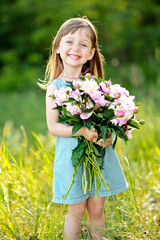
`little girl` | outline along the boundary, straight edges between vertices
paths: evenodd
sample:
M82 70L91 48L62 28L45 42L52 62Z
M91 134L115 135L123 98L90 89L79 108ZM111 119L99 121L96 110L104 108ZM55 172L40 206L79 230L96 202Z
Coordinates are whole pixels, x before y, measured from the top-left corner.
M95 28L89 20L84 17L82 18L73 18L68 20L61 26L54 39L52 47L52 53L49 59L46 70L47 89L46 100L46 109L47 123L49 131L52 135L56 136L56 148L53 178L53 202L58 203L68 204L68 213L65 220L64 229L65 239L70 240L78 240L80 236L81 220L87 209L88 215L88 227L93 239L100 239L104 236L105 222L104 209L105 197L111 195L121 192L127 189L127 183L117 156L112 146L112 135L108 136L106 144L106 153L103 160L103 167L102 172L105 179L109 186L110 190L101 188L98 190L97 197L95 195L94 183L91 191L87 191L86 194L83 193L81 181L81 177L83 170L83 165L80 166L76 175L74 183L66 199L64 201L63 196L69 187L74 169L72 165L72 150L77 146L77 139L72 136L72 130L73 126L65 125L67 124L57 123L59 112L58 110L53 110L52 99L49 95L52 95L56 89L60 89L62 87L67 87L66 81L72 81L73 79L77 79L87 73L103 78L103 56L100 54L98 46L97 35ZM103 140L101 139L96 142L97 134L96 129L89 130L85 127L83 127L73 136L83 136L88 140L94 142L100 146L104 146Z

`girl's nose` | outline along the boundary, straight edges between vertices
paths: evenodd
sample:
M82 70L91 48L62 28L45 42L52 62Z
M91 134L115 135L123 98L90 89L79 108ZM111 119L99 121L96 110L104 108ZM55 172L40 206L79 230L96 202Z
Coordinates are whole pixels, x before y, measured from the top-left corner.
M72 48L72 50L76 51L75 52L79 51L79 46L77 45L73 45Z

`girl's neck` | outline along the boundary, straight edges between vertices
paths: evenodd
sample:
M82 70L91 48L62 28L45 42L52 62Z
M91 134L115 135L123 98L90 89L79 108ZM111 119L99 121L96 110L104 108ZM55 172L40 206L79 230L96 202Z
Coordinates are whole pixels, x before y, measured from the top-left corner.
M63 72L59 75L59 79L60 78L63 80L75 80L80 79L78 78L82 76L81 72L80 74L70 74Z
M71 76L60 75L59 78L67 80L69 79L70 80L75 80L79 79L79 77L75 77Z

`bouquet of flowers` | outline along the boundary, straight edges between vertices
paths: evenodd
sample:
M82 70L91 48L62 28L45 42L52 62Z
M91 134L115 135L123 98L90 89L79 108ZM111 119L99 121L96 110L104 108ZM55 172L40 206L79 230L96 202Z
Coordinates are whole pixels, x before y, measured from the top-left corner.
M139 123L143 125L143 120L139 121L135 120L135 115L138 111L138 107L134 102L134 96L130 96L128 90L122 87L118 84L114 84L110 81L105 81L98 77L92 76L88 73L84 76L77 80L67 81L67 86L55 91L53 95L51 96L53 100L53 109L58 109L60 113L58 122L68 124L73 126L72 135L74 135L78 130L84 126L89 129L96 128L98 135L97 139L102 138L105 146L106 143L107 135L111 133L115 136L113 143L113 147L114 149L118 137L122 138L126 143L132 136L132 129L139 129ZM93 178L95 185L95 193L97 196L97 189L99 189L101 184L104 189L105 185L109 188L101 172L103 166L103 162L102 160L105 153L105 149L81 136L78 139L78 145L72 152L72 164L75 170L72 177L71 183L66 194L62 197L66 198L74 182L74 178L81 163L83 163L82 187L85 194L88 188L89 192L92 188ZM89 174L89 183L87 179L87 169Z

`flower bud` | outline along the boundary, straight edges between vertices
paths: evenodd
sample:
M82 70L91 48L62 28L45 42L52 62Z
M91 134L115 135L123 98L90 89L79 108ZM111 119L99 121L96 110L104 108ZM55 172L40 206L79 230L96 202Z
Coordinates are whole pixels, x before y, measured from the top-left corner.
M142 125L145 123L145 119L144 121L143 119L138 122Z
M134 111L134 113L138 113L138 108L135 108Z
M112 83L109 79L108 81L105 81L105 83L107 87L113 84Z
M117 92L117 94L116 92L114 96L115 98L116 99L117 99L121 97L121 93Z
M95 108L100 108L100 104L98 103L96 103Z
M79 83L75 83L74 86L76 88L80 87L79 86Z
M90 73L86 73L85 77L89 79L90 81L91 78L91 74Z

